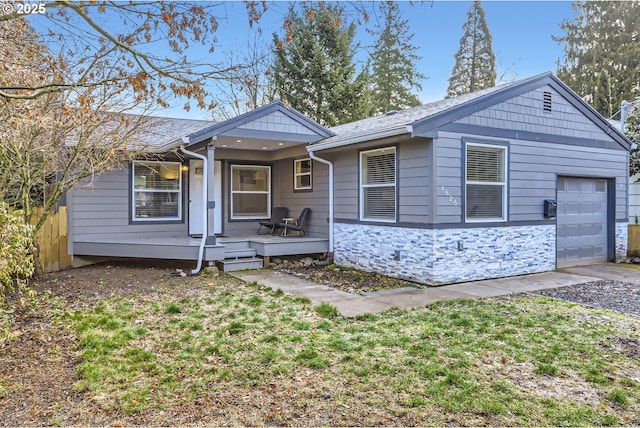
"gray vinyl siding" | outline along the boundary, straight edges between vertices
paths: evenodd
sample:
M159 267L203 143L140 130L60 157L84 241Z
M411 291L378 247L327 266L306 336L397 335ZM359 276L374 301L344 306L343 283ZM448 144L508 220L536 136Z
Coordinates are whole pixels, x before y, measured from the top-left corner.
M334 217L337 219L345 219L354 221L358 221L359 199L358 189L359 177L358 167L359 162L358 157L358 151L355 147L351 147L346 150L342 151L336 156L324 156L334 162Z
M312 191L294 191L294 159L285 159L276 162L275 167L274 181L277 191L274 199L278 206L288 207L290 217L297 217L303 209L309 207L311 211L306 230L309 236L323 238L328 238L328 219L329 215L328 204L328 165L312 160ZM304 159L304 155L296 159Z
M460 119L455 123L480 126L492 128L506 129L590 140L611 141L611 137L605 133L602 129L590 120L579 110L575 106L565 99L549 85L545 85L497 104ZM544 91L552 94L551 112L543 112L543 103Z
M328 167L320 162L313 161L312 177L313 189L309 191L303 191L293 192L293 167L294 157L271 162L272 184L272 207L281 206L287 207L291 217L297 217L304 208L310 208L311 212L306 229L307 236L322 238L328 238ZM234 161L224 161L223 172L225 184L223 185L224 203L223 211L224 219L224 236L238 236L255 234L258 228L258 220L252 220L230 221L230 196L230 165L234 164ZM242 161L246 164L251 164L251 162ZM257 166L263 162L255 162ZM300 156L295 159L305 158Z
M402 223L410 223L423 224L431 221L431 192L432 188L430 150L430 140L418 139L414 141L401 143L397 152L399 174L398 175L398 221Z
M460 136L455 134L448 136L444 136L441 134L434 144L435 160L435 186L434 191L436 195L436 202L434 219L434 223L458 223L462 221L463 182L461 165L462 159L462 146Z
M627 168L627 151L602 149L526 141L519 141L511 144L510 149L510 202L509 207L510 211L509 220L516 221L538 220L542 218L543 208L543 199L556 199L557 176L599 177L615 179L617 189L608 189L616 192L616 219L624 219L627 215L627 194L626 190Z
M543 221L543 199L556 199L557 175L614 178L616 183L616 219L626 218L627 206L627 176L628 152L616 144L611 144L611 138L587 117L549 86L543 86L460 119L455 125L468 125L470 129L487 131L468 134L440 131L435 142L436 164L436 208L435 223L459 223L464 221L464 182L463 149L465 140L489 143L507 144L509 160L508 167L508 221ZM536 141L494 137L500 133L495 130L525 131L541 136ZM552 112L542 111L543 92L552 92ZM573 144L557 143L558 136L572 139ZM444 193L443 188L458 202L456 206ZM575 138L585 140L585 146L575 144ZM545 141L546 136L553 136L556 142ZM600 143L602 147L615 147L611 148L590 147Z
M397 193L398 197L397 216L398 222L423 224L431 221L432 180L430 175L431 167L431 144L429 139L417 139L396 144L397 150ZM319 154L334 162L335 187L334 200L334 217L339 220L359 221L359 150L354 147L329 155ZM385 147L393 144L381 144L380 147Z
M183 223L142 223L130 224L130 217L129 213L130 205L130 171L129 166L97 175L91 181L85 180L75 187L72 191L72 206L69 219L73 240L77 242L99 242L104 238L111 238L116 235L139 236L187 235L187 228L185 220L186 212L183 202ZM183 188L186 182L183 177Z

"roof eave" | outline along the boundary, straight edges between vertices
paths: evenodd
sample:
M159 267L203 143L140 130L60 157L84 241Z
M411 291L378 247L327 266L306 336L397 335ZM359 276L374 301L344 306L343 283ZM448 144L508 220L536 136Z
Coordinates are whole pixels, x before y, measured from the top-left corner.
M413 135L413 129L411 125L403 124L403 125L376 131L366 132L360 134L347 136L343 138L339 138L328 142L322 142L311 144L307 146L307 151L312 152L338 148L349 145L364 142L407 134Z

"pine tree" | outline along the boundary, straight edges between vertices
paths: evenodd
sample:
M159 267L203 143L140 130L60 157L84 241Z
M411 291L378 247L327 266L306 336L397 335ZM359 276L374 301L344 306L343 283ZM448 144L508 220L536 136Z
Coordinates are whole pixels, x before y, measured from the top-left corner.
M289 12L289 31L282 39L274 33L275 59L273 74L276 95L294 108L325 126L332 126L364 118L370 110L366 75L356 75L356 67L354 61L355 48L354 44L355 24L348 24L343 20L344 12L343 8L336 4L328 5L321 3L304 3L300 13L292 6Z
M487 24L484 10L479 0L474 1L467 14L467 20L463 26L464 34L460 41L459 49L455 56L456 61L452 71L447 92L447 97L452 97L495 86L496 78L496 60L492 46L492 37Z
M572 6L576 16L572 20L564 20L560 26L566 35L553 38L560 43L565 43L563 63L558 67L557 76L566 83L605 117L611 117L620 109L622 100L631 100L640 96L640 38L638 38L638 26L640 22L640 1L575 1Z
M394 1L380 2L380 9L384 24L377 26L376 30L369 33L378 36L377 40L372 47L371 60L371 73L373 113L383 113L393 110L399 110L419 105L421 100L411 90L422 90L420 80L427 78L422 73L418 72L416 64L422 58L415 53L418 48L410 43L415 34L409 32L408 21L401 17L398 3Z

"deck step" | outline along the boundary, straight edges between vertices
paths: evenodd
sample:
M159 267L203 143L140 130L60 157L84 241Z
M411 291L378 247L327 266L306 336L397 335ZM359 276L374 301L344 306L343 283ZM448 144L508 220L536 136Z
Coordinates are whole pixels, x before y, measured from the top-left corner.
M220 269L225 272L244 270L253 269L262 269L264 261L260 258L254 257L244 257L242 258L225 259L219 262L218 263Z
M250 244L248 240L238 240L236 241L226 240L219 242L223 245L228 249L238 249L249 248Z
M256 250L247 246L242 248L231 248L225 247L224 252L225 259L234 259L252 257L256 257Z

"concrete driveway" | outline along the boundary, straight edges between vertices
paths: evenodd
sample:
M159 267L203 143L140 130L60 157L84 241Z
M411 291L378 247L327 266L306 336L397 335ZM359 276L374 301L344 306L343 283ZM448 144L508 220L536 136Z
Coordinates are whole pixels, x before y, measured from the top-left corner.
M640 265L629 264L603 263L601 264L594 264L577 266L560 269L558 272L564 272L572 274L599 278L605 280L613 280L626 282L636 284L640 284Z

